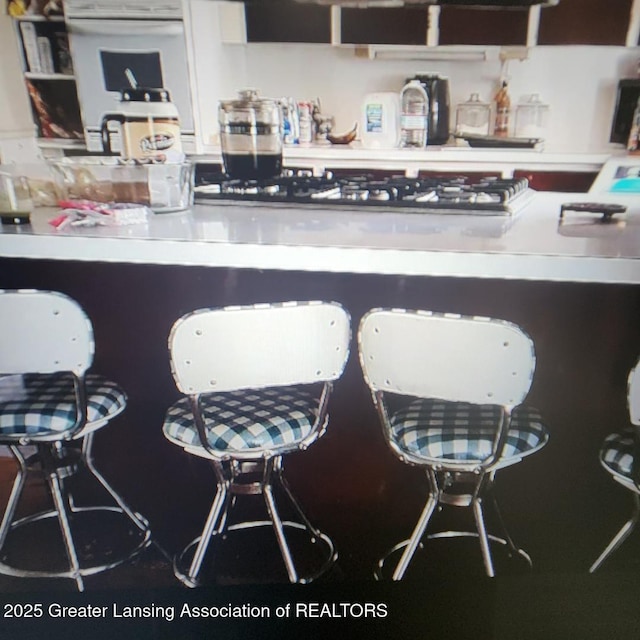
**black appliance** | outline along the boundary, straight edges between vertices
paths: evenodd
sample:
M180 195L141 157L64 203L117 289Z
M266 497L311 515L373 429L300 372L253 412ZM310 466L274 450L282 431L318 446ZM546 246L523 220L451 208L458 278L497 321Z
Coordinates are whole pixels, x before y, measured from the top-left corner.
M610 137L610 142L622 144L626 145L629 137L634 112L640 97L640 79L623 79L618 81L618 87Z
M201 203L214 203L218 202L261 205L334 208L339 209L391 210L418 213L447 213L509 216L518 213L530 200L534 192L528 188L528 181L524 178L514 179L482 178L475 182L465 177L451 176L416 178L409 178L402 175L379 178L373 175L333 176L330 171L320 176L314 176L308 171L284 171L282 177L266 180L233 180L219 172L209 173L205 170L198 170L195 189L195 201Z
M420 74L406 80L405 84L412 80L419 80L423 86L429 98L429 115L427 141L427 145L443 145L448 141L450 133L450 107L449 84L448 79L434 74Z

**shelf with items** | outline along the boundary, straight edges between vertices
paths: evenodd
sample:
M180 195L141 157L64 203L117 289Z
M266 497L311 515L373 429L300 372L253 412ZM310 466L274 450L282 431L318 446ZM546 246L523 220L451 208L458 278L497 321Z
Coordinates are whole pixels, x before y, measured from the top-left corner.
M61 15L44 16L35 14L15 16L15 28L21 56L23 77L31 105L37 143L42 148L83 148L85 144L72 60L70 52L68 36L64 19Z

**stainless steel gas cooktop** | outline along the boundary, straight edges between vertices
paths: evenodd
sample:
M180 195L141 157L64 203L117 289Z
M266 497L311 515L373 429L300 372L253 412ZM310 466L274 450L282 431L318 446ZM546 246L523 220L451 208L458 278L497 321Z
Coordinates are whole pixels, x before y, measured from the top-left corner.
M200 173L195 189L195 200L201 204L222 202L287 207L293 206L302 207L399 211L417 213L426 213L511 216L519 212L531 199L535 192L528 188L527 179L508 179L484 178L474 181L464 177L442 177L410 178L403 176L377 178L371 175L335 176L328 172L320 176L304 172L286 172L277 178L260 180L236 180L219 173Z

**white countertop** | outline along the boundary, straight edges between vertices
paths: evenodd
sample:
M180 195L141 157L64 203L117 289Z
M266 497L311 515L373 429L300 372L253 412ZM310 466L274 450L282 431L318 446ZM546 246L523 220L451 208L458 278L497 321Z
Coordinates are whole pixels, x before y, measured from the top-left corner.
M567 214L565 225L558 225L560 203L595 200L591 194L540 193L517 215L510 217L464 214L402 213L390 211L336 210L325 208L281 208L220 203L195 205L191 211L155 215L145 224L116 227L70 228L58 232L47 222L59 213L52 209L37 209L30 225L0 227L0 256L49 259L173 265L361 273L640 284L640 197L626 196L628 211L617 221L607 224L596 223L593 216ZM598 196L598 200L621 201L621 197Z

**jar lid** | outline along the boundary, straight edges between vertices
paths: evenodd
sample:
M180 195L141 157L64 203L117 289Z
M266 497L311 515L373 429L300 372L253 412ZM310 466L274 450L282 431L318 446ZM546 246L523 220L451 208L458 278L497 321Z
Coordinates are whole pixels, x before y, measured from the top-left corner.
M231 100L224 100L220 101L220 105L224 108L239 109L263 108L267 107L271 108L278 105L278 101L273 99L259 97L257 90L253 89L246 89L239 91L239 97Z
M489 103L486 103L480 100L479 93L477 93L473 92L470 96L470 97L466 102L461 104L467 105L482 106L489 106Z
M529 107L548 108L548 106L540 100L539 94L535 93L529 96L527 100L524 100L519 103L519 106Z

